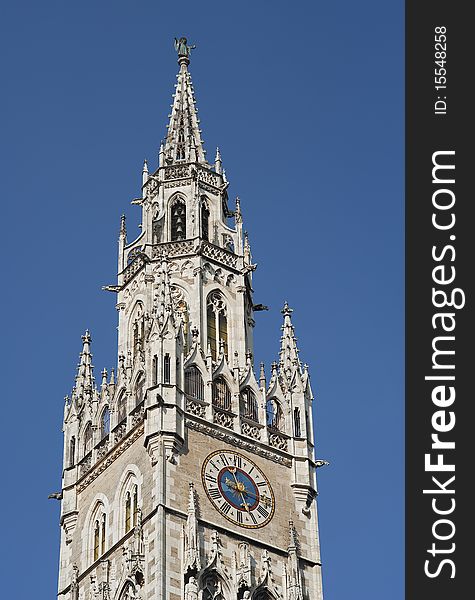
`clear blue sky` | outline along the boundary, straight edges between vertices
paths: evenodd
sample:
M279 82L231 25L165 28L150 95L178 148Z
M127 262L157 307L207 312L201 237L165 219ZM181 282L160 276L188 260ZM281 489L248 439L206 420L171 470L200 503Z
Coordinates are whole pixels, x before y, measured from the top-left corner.
M100 291L101 286L115 282L118 228L121 212L128 214L130 240L136 232L140 211L129 202L139 194L143 158L154 168L160 140L164 135L177 67L172 39L183 34L197 45L191 66L206 147L211 160L219 143L233 196L239 194L257 268L254 280L255 300L272 308L256 315L256 361L272 362L278 353L282 303L286 299L294 309L294 322L303 360L309 363L316 400L317 450L332 466L319 470L319 506L326 600L394 600L403 597L403 5L401 1L191 2L86 0L78 2L24 0L4 3L0 28L1 93L2 303L2 480L4 597L52 599L56 592L59 529L57 503L45 498L60 487L63 396L71 391L83 330L91 328L96 375L116 362L116 314L113 295Z

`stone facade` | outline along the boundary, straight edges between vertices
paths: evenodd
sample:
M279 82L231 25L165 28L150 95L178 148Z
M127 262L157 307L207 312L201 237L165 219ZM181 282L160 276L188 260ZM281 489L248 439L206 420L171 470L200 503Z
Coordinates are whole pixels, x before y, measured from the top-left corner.
M144 163L142 197L133 201L142 209L142 231L139 238L128 244L125 217L120 221L118 283L104 288L116 294L119 317L118 362L115 372L102 372L101 385L97 385L93 374L90 333L86 331L72 397L67 397L64 414L64 464L61 500L61 542L58 596L62 600L241 600L318 600L322 598L321 572L316 497L316 468L325 463L314 459L312 395L307 367L300 363L289 305L284 304L280 354L267 379L263 364L255 374L253 359L254 312L265 308L252 302L252 276L254 269L248 237L244 235L239 198L232 212L228 207L228 185L218 150L214 164L206 162L189 70L189 48L183 39L177 42L180 67L166 142L160 147L159 166L152 175ZM221 462L215 476L205 475L203 466L213 452ZM261 492L269 484L270 496Z

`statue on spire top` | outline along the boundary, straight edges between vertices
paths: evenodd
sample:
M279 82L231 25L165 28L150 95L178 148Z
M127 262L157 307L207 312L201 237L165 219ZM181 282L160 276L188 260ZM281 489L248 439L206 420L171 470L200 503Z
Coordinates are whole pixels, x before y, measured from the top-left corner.
M178 40L175 36L174 41L174 46L179 58L183 57L188 58L192 50L196 48L196 45L188 46L186 37L180 37Z

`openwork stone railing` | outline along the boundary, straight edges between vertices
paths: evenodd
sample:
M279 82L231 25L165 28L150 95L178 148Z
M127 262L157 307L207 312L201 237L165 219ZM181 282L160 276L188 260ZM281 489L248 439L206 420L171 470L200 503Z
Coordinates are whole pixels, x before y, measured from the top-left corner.
M241 433L249 437L257 440L261 440L261 430L260 432L261 427L256 423L249 420L241 419Z
M123 274L123 282L124 284L131 280L134 275L140 270L145 263L141 256L137 256L124 270L122 274Z
M145 414L144 401L137 406L135 407L131 413L131 421L132 427L134 427L140 422L144 419Z
M105 456L109 450L109 435L106 435L99 443L96 447L97 451L97 458L98 460Z
M213 422L226 428L233 429L234 420L234 416L232 413L213 407Z
M174 256L188 255L194 253L197 238L194 239L162 243L158 245L153 246L152 251L152 258L159 258L163 254L169 257Z
M92 465L92 451L90 451L80 462L79 464L80 476L84 475L86 473L91 469Z
M114 444L118 443L124 436L126 432L126 419L123 419L114 429L112 433L113 434Z
M270 445L278 449L286 451L288 450L288 437L279 432L269 428L268 431L268 440Z
M203 242L202 251L203 255L207 257L218 261L226 265L233 268L237 268L238 256L233 253L229 251L207 242Z
M205 418L206 412L206 403L193 398L187 397L186 400L186 411L193 415L201 418Z
M189 165L173 165L165 169L165 173L164 178L165 180L176 179L184 178L189 176L190 172Z

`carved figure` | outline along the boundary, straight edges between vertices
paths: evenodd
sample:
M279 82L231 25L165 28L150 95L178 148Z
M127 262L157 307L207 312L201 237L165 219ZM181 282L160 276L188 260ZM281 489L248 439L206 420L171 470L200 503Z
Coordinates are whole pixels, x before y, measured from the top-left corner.
M192 49L194 49L197 47L195 45L187 46L187 37L180 37L179 39L175 38L174 45L175 49L177 52L179 57L184 57L188 58Z

